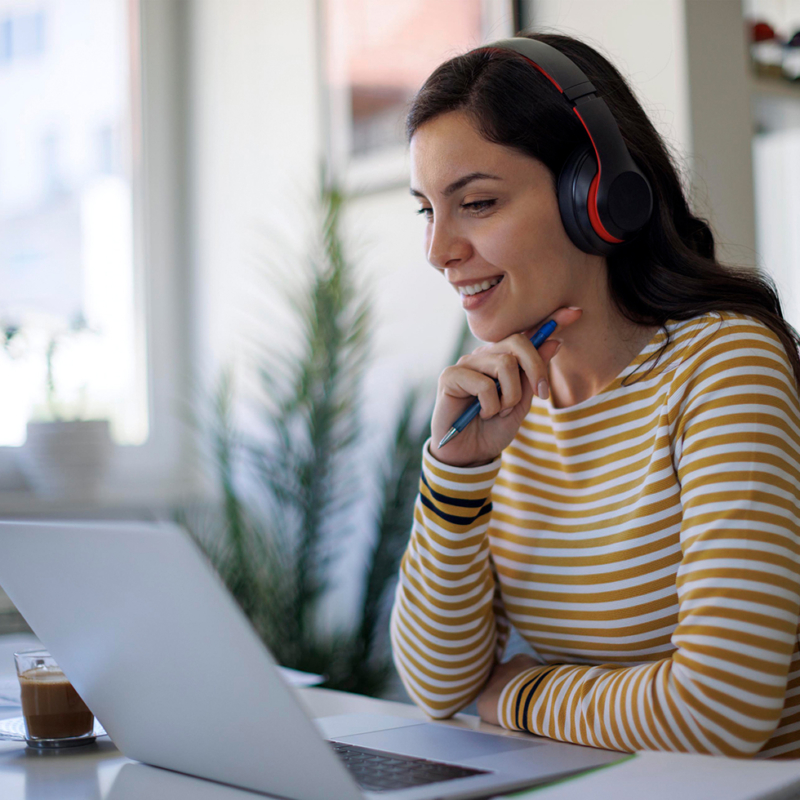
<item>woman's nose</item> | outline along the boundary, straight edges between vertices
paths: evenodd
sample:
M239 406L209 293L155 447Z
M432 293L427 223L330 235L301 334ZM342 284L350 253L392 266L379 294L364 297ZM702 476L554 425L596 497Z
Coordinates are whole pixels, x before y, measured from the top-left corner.
M427 259L431 265L438 269L452 268L467 259L471 250L470 243L447 223L434 221L429 228L427 247Z

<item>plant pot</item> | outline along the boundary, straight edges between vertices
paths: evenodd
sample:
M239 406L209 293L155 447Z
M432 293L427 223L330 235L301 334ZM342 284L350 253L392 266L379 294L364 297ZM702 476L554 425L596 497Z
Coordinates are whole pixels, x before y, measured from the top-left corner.
M113 447L107 420L77 420L75 421L27 422L27 441L20 453L20 467L37 494L50 497L89 499L95 497L111 458Z

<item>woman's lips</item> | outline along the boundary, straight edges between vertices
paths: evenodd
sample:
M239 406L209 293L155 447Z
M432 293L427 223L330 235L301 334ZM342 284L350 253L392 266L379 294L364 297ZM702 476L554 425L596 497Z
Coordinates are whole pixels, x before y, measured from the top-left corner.
M473 310L485 304L490 298L504 282L504 277L498 283L486 290L473 295L460 294L462 307L466 310Z

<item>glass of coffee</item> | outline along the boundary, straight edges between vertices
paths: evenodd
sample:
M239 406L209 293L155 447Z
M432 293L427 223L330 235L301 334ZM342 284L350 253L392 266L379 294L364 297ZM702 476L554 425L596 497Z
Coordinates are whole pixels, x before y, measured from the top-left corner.
M21 702L28 745L39 748L58 748L90 743L94 740L94 716L49 653L40 649L15 653L16 668L21 688Z

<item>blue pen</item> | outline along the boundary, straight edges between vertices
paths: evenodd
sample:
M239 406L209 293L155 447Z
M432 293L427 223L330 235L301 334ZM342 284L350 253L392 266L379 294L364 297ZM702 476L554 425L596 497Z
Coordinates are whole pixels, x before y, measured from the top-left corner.
M453 422L451 427L438 446L440 448L446 444L466 427L473 418L478 415L481 409L480 401L476 398L461 415ZM556 321L550 320L543 325L533 336L530 340L534 347L538 350L539 348L555 330L557 326ZM500 384L498 380L494 380L498 391L500 393Z

